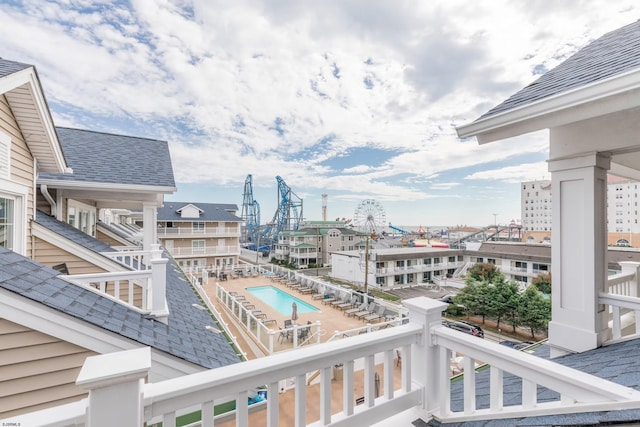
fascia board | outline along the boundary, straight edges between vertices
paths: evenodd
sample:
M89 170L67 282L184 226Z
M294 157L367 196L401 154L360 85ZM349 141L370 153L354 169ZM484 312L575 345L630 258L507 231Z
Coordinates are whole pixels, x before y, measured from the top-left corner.
M146 347L145 345L74 317L40 303L21 296L13 292L0 288L0 310L2 317L10 321L101 354ZM152 347L152 372L151 381L157 381L202 371L205 368L158 350Z
M141 185L95 182L64 180L60 180L37 177L37 183L46 185L51 188L74 190L111 190L121 192L134 193L138 193L142 192L147 193L163 193L168 194L176 192L178 187L161 186Z
M487 137L483 138L483 134L496 133L503 128L514 126L539 118L564 111L616 95L640 89L640 69L572 90L557 94L518 108L461 126L456 128L459 138L465 138L475 136L483 143L518 135L518 133L511 135L502 135L498 138ZM534 128L527 128L527 133L548 128L543 120ZM612 109L612 111L601 111L600 116L617 111ZM636 106L640 106L640 99L636 100ZM573 116L572 122L581 119ZM590 118L590 115L584 118Z
M108 271L127 271L127 269L122 265L104 256L99 254L73 242L33 221L32 226L32 234L36 237L41 239L57 247Z
M35 106L40 116L42 125L51 149L51 153L54 158L57 169L56 173L63 173L69 170L61 148L49 109L36 72L34 67L29 67L0 79L0 94L6 93L27 83L35 101Z

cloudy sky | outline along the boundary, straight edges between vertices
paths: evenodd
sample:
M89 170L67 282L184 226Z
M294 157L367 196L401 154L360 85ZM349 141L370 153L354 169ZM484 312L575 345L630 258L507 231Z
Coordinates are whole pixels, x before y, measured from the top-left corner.
M520 220L520 182L551 177L546 170L547 145L545 132L481 146L473 140L458 140L454 128L473 120L596 37L639 19L636 1L448 0L324 0L320 1L232 0L133 0L128 2L76 0L1 0L0 5L0 57L36 65L56 125L169 140L178 191L168 200L232 203L242 207L244 180L252 174L254 198L260 203L263 223L271 219L278 203L277 175L304 201L304 219L321 220L321 194L328 194L328 219L353 218L358 204L374 198L386 212L386 221L398 225L482 225Z

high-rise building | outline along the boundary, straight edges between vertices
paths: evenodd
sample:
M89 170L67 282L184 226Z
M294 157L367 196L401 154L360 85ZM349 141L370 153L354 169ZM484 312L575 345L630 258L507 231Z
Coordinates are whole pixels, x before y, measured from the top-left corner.
M640 196L640 183L631 179L609 175L607 181L607 216L608 244L620 246L640 246L640 225L638 219L638 203ZM544 243L550 241L552 226L552 205L551 201L552 191L550 180L521 182L521 206L523 241Z

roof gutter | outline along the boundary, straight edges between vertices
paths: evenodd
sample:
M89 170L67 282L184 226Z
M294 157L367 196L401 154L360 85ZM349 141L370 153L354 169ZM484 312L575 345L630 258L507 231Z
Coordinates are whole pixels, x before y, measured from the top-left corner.
M49 186L53 188L75 190L112 190L122 192L139 193L137 192L158 193L173 193L177 191L177 187L173 186L134 185L130 184L105 183L99 182L76 181L68 180L62 180L42 178L38 178L37 183L41 185Z
M48 188L46 184L41 184L40 187L41 194L42 194L50 205L51 215L51 216L56 217L57 217L57 205L55 201L48 191Z
M541 119L552 114L561 112L590 103L640 89L640 69L632 71L542 99L524 106L516 108L484 118L456 128L459 138L465 138L476 136L481 144L540 130L550 128L548 120ZM604 111L600 108L598 115L612 113L620 110L640 106L640 97L632 97L624 100L624 108L620 108L618 103L610 107L610 111ZM573 115L563 121L554 121L553 127L589 118L593 115L584 113L584 117ZM504 129L521 125L522 129L518 128L511 131ZM505 131L505 134L498 134L498 131ZM526 122L530 126L525 126Z

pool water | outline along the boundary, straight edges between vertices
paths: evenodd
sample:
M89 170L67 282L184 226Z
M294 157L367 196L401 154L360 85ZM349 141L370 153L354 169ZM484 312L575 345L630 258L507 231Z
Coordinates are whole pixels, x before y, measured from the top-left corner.
M291 315L292 311L292 303L296 301L297 307L297 313L304 313L319 311L319 310L313 306L295 297L272 286L261 286L257 287L248 288L246 290L279 312L284 315Z

